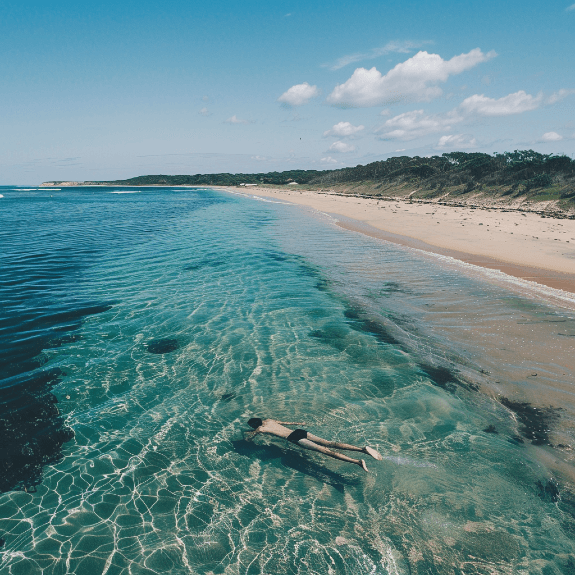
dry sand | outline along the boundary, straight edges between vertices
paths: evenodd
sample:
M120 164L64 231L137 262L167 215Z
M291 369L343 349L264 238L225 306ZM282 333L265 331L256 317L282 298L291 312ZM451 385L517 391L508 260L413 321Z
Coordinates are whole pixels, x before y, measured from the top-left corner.
M258 187L236 187L227 189L251 195L267 197L310 207L321 212L343 217L339 222L340 226L397 243L449 256L473 264L499 270L510 275L537 282L555 288L575 293L575 220L546 217L530 212L510 211L494 208L475 208L446 206L436 203L424 203L399 200L379 200L322 192L278 189Z

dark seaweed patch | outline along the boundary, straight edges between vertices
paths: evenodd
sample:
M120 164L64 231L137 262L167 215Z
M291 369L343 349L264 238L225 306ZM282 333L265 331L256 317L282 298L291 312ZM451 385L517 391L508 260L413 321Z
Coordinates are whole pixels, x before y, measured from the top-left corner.
M59 462L62 457L61 446L75 436L73 430L65 425L56 405L58 399L49 391L59 380L62 372L58 369L42 371L24 381L12 381L10 385L3 388L0 404L0 435L4 440L0 445L0 491L7 491L15 489L30 489L41 482L43 465Z
M360 314L358 310L354 308L351 308L344 311L344 316L349 319L354 320L359 320L360 318Z
M175 339L171 339L168 338L164 339L158 339L150 341L147 345L147 352L154 354L166 354L174 351L179 348L179 342Z
M316 289L318 289L320 291L327 291L329 287L329 283L328 281L324 279L320 279L316 284Z
M71 309L46 308L42 306L28 309L25 313L14 312L0 321L0 335L4 340L4 345L0 353L0 390L0 436L6 441L0 442L0 491L31 489L41 482L43 466L56 463L62 459L62 445L74 437L74 431L66 426L56 405L58 400L51 392L53 386L60 381L62 374L60 369L40 370L47 358L41 353L44 349L58 347L80 339L80 334L74 331L79 328L84 317L105 312L112 308L110 304L96 305L87 303L83 306Z
M539 480L536 483L537 494L541 499L546 500L553 502L557 502L559 499L559 488L557 482L552 479L544 483Z
M452 393L456 391L457 385L461 383L457 377L447 368L440 366L435 366L425 363L418 363L420 369L428 376L432 383L434 385Z
M390 281L384 283L379 293L384 296L388 296L394 293L404 293L409 294L411 292L400 285L399 283Z
M363 317L357 308L349 308L344 311L344 316L351 321L348 323L351 328L358 332L366 333L375 337L378 342L390 345L400 346L400 343L383 324Z
M523 444L524 444L524 439L519 436L515 435L508 439L508 442L516 445Z
M498 434L498 432L495 427L494 425L490 425L483 429L483 432L493 434Z
M521 425L520 430L524 437L531 441L535 445L550 445L548 433L553 422L559 418L558 410L551 408L536 408L525 402L515 402L503 397L499 401L511 411L515 413Z
M399 345L400 343L395 337L391 335L389 331L380 323L376 322L372 320L364 319L357 323L361 330L362 331L369 334L373 336L381 343L393 345Z

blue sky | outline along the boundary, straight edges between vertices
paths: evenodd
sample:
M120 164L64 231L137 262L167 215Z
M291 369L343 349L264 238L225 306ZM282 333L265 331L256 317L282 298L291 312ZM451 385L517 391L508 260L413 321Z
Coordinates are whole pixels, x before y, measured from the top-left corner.
M291 169L325 169L362 164L396 155L432 155L455 150L490 152L530 148L546 153L575 154L575 5L572 0L545 2L505 0L361 2L321 1L213 2L151 1L37 2L2 0L0 7L0 184L34 184L48 180L105 180L147 174L187 174L217 172L260 172Z

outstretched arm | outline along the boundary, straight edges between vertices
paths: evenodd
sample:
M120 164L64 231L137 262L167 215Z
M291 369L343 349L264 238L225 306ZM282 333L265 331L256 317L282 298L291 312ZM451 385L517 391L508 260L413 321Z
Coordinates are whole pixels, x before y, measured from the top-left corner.
M305 422L293 422L275 421L279 424L288 425L305 425Z
M244 438L249 441L249 440L253 439L254 436L262 432L261 431L259 427L255 430L250 432L248 432L244 434Z

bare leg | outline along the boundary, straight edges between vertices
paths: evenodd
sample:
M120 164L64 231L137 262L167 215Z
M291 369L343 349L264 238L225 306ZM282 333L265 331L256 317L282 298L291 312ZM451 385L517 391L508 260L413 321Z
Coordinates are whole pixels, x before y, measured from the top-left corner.
M381 460L382 456L374 449L369 447L359 447L348 444L341 443L329 441L322 438L316 436L308 432L307 438L311 441L315 443L323 446L330 447L337 449L356 451L368 454L377 460Z
M368 472L368 470L363 459L361 460L354 459L345 455L332 451L311 441L308 439L300 439L297 444L307 449L319 452L324 454L330 457L358 465Z

